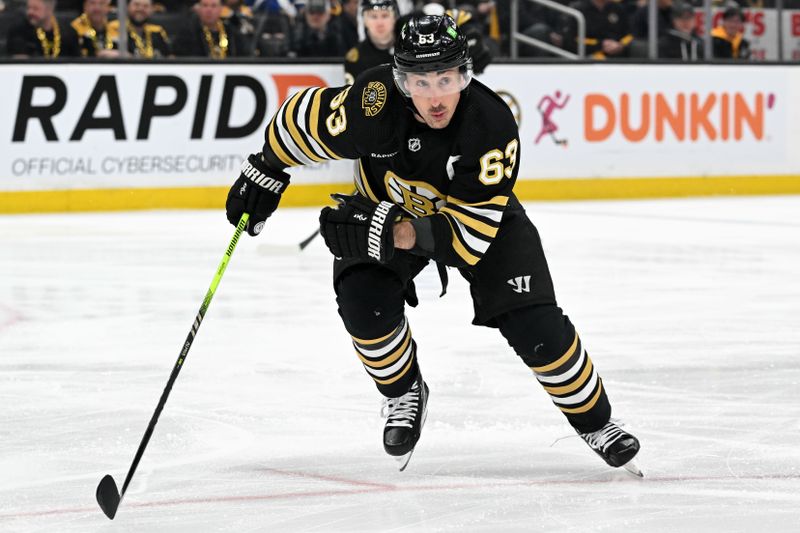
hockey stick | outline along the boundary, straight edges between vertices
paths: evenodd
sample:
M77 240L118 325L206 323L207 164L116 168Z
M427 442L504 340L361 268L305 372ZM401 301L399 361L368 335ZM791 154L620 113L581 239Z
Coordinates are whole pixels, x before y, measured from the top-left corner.
M116 483L110 474L103 477L97 487L96 498L100 507L108 518L113 520L119 506L140 461L154 430L156 424L189 351L234 250L247 224L249 213L244 213L241 217L231 240L223 257L184 344L144 435L125 480L121 492L118 491Z
M301 252L321 233L319 227L308 237L299 243L299 248ZM358 190L356 187L350 195L357 194Z
M317 228L311 235L302 241L299 245L300 251L304 250L319 234L321 229Z

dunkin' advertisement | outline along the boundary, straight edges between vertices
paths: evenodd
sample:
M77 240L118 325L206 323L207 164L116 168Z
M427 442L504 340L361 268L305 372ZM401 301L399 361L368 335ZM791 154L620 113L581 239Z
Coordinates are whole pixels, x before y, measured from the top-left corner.
M800 161L790 148L790 136L797 140L797 99L791 97L799 88L800 77L788 67L736 66L561 65L529 66L524 81L512 65L489 68L483 81L497 90L513 110L520 126L521 176L528 178L589 178L711 176L800 173Z

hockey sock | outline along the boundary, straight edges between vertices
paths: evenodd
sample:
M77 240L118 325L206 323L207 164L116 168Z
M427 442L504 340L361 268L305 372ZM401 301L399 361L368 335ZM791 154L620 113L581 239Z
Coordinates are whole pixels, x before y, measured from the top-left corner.
M602 427L610 418L610 405L603 387L602 380L599 376L588 354L583 347L578 334L575 332L573 342L566 351L552 362L530 367L539 382L548 393L554 403L565 415L572 426L582 433L594 431Z
M381 337L370 339L364 339L352 337L355 350L365 369L375 382L378 389L384 396L392 398L399 397L406 393L410 388L418 374L418 369L416 357L416 344L412 337L407 318L403 317L401 323L389 333Z
M604 426L610 417L611 409L601 380L569 318L556 305L543 305L517 309L497 317L499 328L509 344L532 371L558 408L563 412L572 426L580 433L596 431Z

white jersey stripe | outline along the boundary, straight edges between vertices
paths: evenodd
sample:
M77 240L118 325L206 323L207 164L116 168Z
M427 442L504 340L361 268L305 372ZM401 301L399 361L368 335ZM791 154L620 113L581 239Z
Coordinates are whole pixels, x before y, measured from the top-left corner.
M393 374L404 367L409 360L413 351L414 343L409 341L409 345L403 354L395 363L388 367L381 369L376 369L364 364L364 367L368 373L377 378L384 378Z
M311 135L306 134L307 130L306 121L306 113L311 103L311 101L316 90L308 89L296 106L295 109L297 117L296 121L299 131L303 133L306 141L310 149L321 159L330 160L330 158L327 154Z
M557 375L546 376L535 373L537 380L544 384L560 384L566 382L577 374L582 367L583 363L586 358L586 354L585 350L581 349L581 354L575 364L566 371Z
M593 369L592 374L590 378L582 389L577 393L573 395L565 397L559 397L551 396L552 400L557 404L566 406L579 404L585 401L595 390L598 378L596 371Z

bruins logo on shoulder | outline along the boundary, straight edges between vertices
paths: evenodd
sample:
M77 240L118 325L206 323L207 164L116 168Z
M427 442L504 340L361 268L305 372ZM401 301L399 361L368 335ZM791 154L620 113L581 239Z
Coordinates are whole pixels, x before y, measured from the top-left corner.
M362 93L362 106L365 116L370 117L376 116L383 109L387 95L387 90L384 84L376 81L372 81L367 84Z
M353 47L346 53L345 57L346 61L353 63L357 62L359 58L359 51L357 47Z

